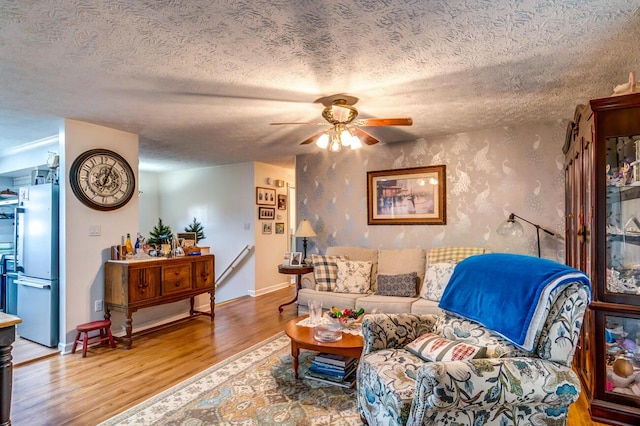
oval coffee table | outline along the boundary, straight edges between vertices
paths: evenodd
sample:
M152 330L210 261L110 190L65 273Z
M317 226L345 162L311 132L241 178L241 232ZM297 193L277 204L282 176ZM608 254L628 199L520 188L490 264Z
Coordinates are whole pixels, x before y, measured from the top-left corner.
M342 333L342 339L336 342L321 342L314 339L314 327L297 326L298 322L308 317L308 315L304 315L290 320L285 326L285 333L291 340L291 351L294 361L294 374L296 379L298 378L299 354L301 349L306 349L314 351L359 358L363 348L363 340L362 336L345 333Z

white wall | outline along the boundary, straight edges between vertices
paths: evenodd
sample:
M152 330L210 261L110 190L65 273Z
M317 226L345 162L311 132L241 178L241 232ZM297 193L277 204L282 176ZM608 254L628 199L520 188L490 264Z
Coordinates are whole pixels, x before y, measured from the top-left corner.
M159 180L160 176L159 173L139 172L139 183L138 187L140 192L139 195L139 232L144 236L148 237L150 232L156 226L160 212L160 184Z
M111 245L119 244L126 233L135 233L138 228L138 196L135 192L133 198L122 208L112 211L100 211L91 209L83 204L74 196L68 181L69 168L76 157L89 149L102 148L113 150L125 158L131 164L137 179L138 159L138 135L115 130L83 122L66 119L60 133L60 242L60 350L68 349L75 336L75 326L93 320L102 319L104 312L94 312L94 301L104 297L104 262L110 258L109 249ZM124 324L124 317L120 314L113 313L112 319L114 332ZM100 226L101 236L89 236L90 226ZM143 316L136 314L134 326L139 319L145 320Z

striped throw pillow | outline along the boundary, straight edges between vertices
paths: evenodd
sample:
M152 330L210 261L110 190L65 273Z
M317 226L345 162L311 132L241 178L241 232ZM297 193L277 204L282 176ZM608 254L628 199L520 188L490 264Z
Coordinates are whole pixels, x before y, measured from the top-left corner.
M437 361L456 361L477 358L484 358L487 348L459 341L453 341L436 334L431 333L427 333L420 336L412 342L404 347L405 349L426 361L434 362Z

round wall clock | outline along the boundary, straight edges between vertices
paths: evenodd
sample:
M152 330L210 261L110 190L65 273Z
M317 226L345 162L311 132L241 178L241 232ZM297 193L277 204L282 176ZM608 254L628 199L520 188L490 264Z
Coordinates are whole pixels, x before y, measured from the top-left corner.
M117 209L125 205L133 196L135 189L135 178L133 170L126 160L118 154L112 151L104 149L92 149L78 156L71 165L70 172L70 185L77 198L84 204L91 208L104 211Z

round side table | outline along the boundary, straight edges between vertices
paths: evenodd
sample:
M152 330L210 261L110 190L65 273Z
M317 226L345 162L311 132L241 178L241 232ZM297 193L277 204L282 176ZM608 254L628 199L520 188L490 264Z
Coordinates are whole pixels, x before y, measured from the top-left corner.
M278 265L278 272L283 274L292 275L296 275L296 294L293 300L289 302L283 304L278 307L279 313L283 313L283 307L291 304L297 301L298 296L298 292L301 288L301 279L302 275L313 272L314 268L310 265L292 266Z

